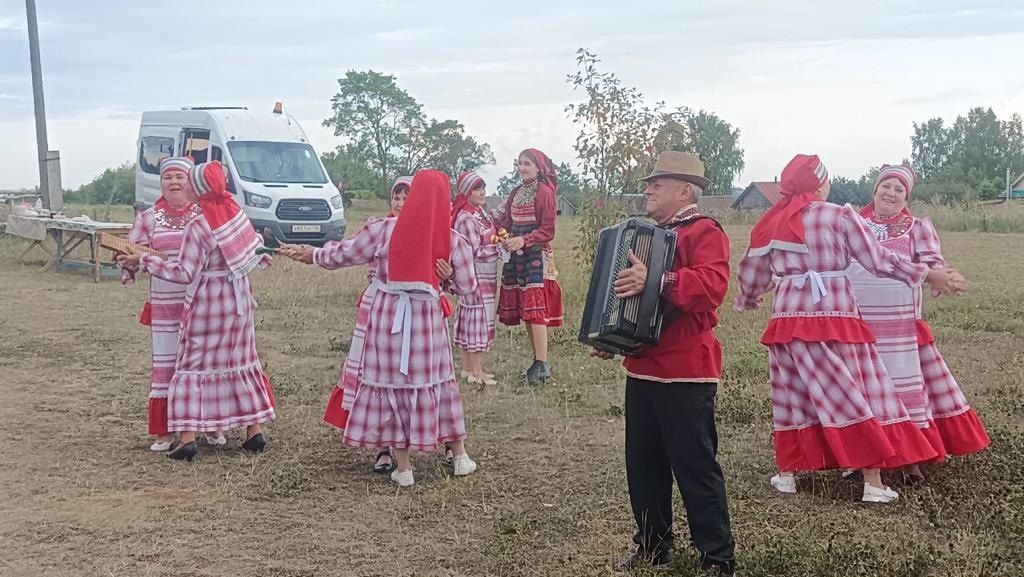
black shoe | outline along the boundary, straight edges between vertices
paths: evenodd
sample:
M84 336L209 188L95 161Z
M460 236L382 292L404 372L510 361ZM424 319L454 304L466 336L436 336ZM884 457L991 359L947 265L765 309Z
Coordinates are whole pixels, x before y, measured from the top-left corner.
M266 442L261 432L251 437L240 446L243 450L255 453L262 453L266 446Z
M198 452L196 444L194 441L185 444L166 454L166 457L173 460L183 460L191 462L197 453Z
M701 570L710 576L723 577L735 577L735 561L715 561L705 558L701 561Z
M550 376L550 365L545 362L535 360L526 373L526 380L528 384L535 385L544 383Z
M674 559L674 553L670 550L654 555L638 550L637 551L613 562L612 569L617 572L625 572L643 568L657 570L668 570Z
M395 467L394 459L391 454L390 449L386 449L378 452L373 470L375 473L382 474L389 474ZM384 463L380 461L385 457L388 457L388 461Z

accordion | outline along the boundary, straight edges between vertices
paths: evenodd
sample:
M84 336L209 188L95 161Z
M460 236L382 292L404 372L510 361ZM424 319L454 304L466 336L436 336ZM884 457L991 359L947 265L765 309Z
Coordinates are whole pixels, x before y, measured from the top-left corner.
M622 355L635 355L646 347L657 345L660 339L663 317L663 305L660 296L662 274L671 268L676 248L676 233L672 230L661 228L650 222L632 218L618 225L603 229L599 235L592 275L585 303L578 340L596 349ZM641 293L622 300L615 295L613 284L619 272L629 267L628 254L630 250L647 266L647 281Z

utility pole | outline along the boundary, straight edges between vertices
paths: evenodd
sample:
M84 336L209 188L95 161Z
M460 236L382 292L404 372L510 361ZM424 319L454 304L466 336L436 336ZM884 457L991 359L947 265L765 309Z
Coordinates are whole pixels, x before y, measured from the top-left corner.
M26 10L27 14L32 80L38 156L39 178L39 191L44 207L50 208L50 193L47 163L48 147L43 90L35 0L26 0Z

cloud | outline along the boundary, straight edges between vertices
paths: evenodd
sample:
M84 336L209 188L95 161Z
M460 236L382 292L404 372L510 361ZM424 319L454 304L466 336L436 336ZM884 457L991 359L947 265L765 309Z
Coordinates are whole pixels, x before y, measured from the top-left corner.
M921 94L908 95L893 99L891 103L897 106L918 106L943 102L971 100L983 96L979 91L963 87L948 90Z

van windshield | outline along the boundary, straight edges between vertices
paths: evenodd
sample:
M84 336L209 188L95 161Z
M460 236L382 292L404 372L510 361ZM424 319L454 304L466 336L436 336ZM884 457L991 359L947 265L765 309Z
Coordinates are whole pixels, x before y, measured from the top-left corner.
M227 143L232 159L241 179L249 182L262 183L288 183L323 184L328 181L312 147L304 143L282 142L235 141Z

